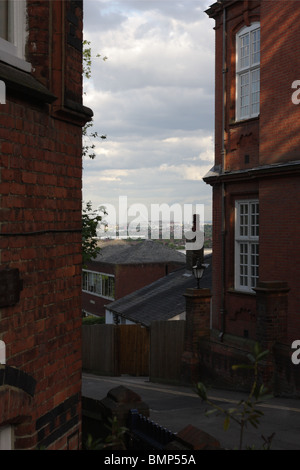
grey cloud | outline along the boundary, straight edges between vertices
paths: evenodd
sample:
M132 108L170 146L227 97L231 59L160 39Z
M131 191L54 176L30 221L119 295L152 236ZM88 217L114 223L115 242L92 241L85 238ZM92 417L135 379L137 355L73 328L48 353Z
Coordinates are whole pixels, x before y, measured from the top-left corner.
M107 9L107 2L99 0L84 0L84 30L88 29L90 32L95 31L101 33L103 32L120 28L123 22L127 21L127 16L120 11L116 10L117 11Z
M101 204L105 199L109 202L121 195L127 195L132 202L205 203L209 210L211 203L211 189L201 179L201 173L210 163L209 159L214 147L205 140L213 136L214 93L214 37L210 21L203 12L210 2L199 0L147 0L85 0L85 35L91 40L92 50L108 56L108 61L93 61L92 78L88 83L89 93L86 104L94 110L94 129L107 135L107 141L97 141L96 160L84 160L83 195L85 200L91 200L94 205ZM195 181L192 173L195 169L198 177ZM147 16L141 16L142 12L147 12Z
M207 2L206 0L183 0L185 1L177 0L151 0L147 1L143 0L122 0L119 2L113 2L116 3L122 4L122 9L129 9L133 11L157 11L166 16L175 18L187 22L194 22L197 17L201 16L201 13L208 7L211 2Z

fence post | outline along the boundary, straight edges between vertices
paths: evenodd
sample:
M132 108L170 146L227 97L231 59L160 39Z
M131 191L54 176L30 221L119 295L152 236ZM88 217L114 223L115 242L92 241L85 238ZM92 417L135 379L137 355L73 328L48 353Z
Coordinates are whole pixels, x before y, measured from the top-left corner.
M288 309L288 298L289 288L287 283L279 281L266 282L260 281L254 290L256 293L257 319L257 340L264 349L268 349L269 353L264 364L263 373L264 382L272 387L275 372L274 347L275 343L279 342L284 344L286 341Z
M186 299L186 325L184 351L181 361L181 381L188 384L197 382L199 379L199 356L198 352L199 344L199 338L209 336L210 332L210 307L211 293L210 289L203 289L189 288L184 295Z

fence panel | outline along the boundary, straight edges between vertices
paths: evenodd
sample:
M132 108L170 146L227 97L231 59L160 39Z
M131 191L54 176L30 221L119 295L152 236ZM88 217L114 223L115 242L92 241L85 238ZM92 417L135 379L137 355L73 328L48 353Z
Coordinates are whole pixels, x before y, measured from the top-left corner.
M149 376L149 331L139 325L117 325L101 324L99 325L83 325L83 344L82 348L83 368L85 370L93 371L101 375L115 375L126 374L138 376Z
M181 358L184 351L185 320L180 320L178 321L156 321L151 324L150 341L150 381L157 382L176 383L180 383L181 365Z
M83 369L86 370L95 372L101 375L118 375L118 361L117 338L117 329L116 325L100 324L98 325L83 325L82 340L82 351Z
M120 374L127 374L137 376L149 376L149 349L150 345L149 336L149 331L145 328L139 325L118 325L118 332L119 354L119 370Z

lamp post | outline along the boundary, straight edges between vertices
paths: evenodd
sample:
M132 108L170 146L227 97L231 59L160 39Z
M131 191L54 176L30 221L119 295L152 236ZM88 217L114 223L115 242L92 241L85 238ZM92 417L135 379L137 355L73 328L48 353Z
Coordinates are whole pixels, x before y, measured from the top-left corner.
M196 265L192 267L194 277L197 281L197 289L199 289L200 283L200 281L203 276L204 270L210 265L206 264L202 264L198 258Z

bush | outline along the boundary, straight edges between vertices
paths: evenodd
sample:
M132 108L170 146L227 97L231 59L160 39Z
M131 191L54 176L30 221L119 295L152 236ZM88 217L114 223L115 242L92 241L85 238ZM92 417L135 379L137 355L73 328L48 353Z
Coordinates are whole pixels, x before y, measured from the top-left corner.
M87 316L89 317L83 317L82 322L83 325L103 324L105 323L105 318L103 317Z

